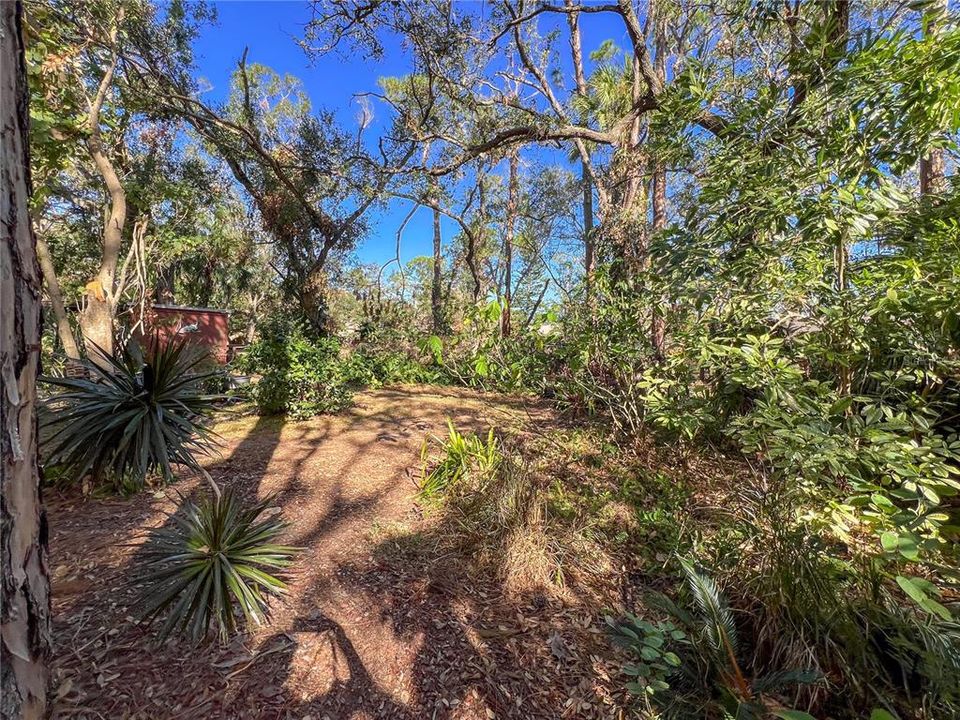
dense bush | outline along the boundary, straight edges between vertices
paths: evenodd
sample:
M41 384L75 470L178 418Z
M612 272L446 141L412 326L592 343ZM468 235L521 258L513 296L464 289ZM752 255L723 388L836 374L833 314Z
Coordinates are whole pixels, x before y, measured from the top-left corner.
M120 346L105 368L86 361L87 378L47 377L43 381L61 390L46 401L42 414L43 453L47 466L57 468L57 474L78 481L89 475L97 482L107 480L124 489L141 488L151 473L159 473L166 482L173 478L175 464L199 470L199 456L212 448L212 435L205 425L214 408L215 397L207 394L203 389L223 373L217 368L199 371L208 362L205 354L184 343L154 344L145 353L134 339Z
M383 386L420 383L431 384L441 382L445 379L439 368L414 357L408 351L386 349L362 345L350 352L342 362L342 373L346 381L360 387L378 388Z
M295 418L303 418L326 412L334 412L349 406L353 397L341 366L339 342L335 338L320 337L311 331L305 321L275 316L261 326L259 338L238 361L238 367L248 373L261 376L250 387L251 396L262 414L286 413Z

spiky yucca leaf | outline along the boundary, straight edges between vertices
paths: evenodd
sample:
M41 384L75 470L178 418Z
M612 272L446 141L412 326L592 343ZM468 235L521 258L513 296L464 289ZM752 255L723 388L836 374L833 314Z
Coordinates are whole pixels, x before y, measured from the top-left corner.
M209 497L197 504L186 500L181 511L171 516L168 525L155 533L145 546L144 557L136 582L143 585L142 612L148 620L167 612L167 616L158 636L163 640L176 630L186 633L195 643L203 640L214 625L221 640L226 640L236 629L236 611L240 612L249 624L262 624L268 616L268 598L285 592L285 583L272 572L288 567L297 548L273 543L284 526L278 516L262 517L272 498L246 506L229 489L219 497Z
M77 480L89 473L99 480L108 474L114 482L141 486L149 472L159 472L169 481L173 475L172 466L178 464L199 469L198 456L211 450L214 436L202 423L214 408L215 397L203 392L203 383L222 371L197 371L208 356L183 342L154 343L155 350L144 355L135 340L118 349L105 368L85 362L92 379L44 377L44 382L65 389L46 401L42 416L45 458L49 464L64 466Z

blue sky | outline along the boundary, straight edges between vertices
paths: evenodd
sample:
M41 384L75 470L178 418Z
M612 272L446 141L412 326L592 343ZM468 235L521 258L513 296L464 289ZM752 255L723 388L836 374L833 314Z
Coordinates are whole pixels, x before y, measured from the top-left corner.
M219 20L216 26L203 28L195 44L198 73L213 85L205 99L222 100L227 90L230 76L245 47L249 47L248 61L267 65L281 73L290 73L301 79L314 107L324 107L335 112L340 122L347 127L356 127L357 104L353 96L359 92L376 89L379 76L403 74L410 66L397 42L386 39L386 51L381 61L366 60L360 57L345 57L336 53L314 60L309 59L296 43L311 15L309 4L300 0L223 0L215 3ZM385 209L370 216L371 224L369 236L356 250L356 256L363 263L384 263L395 255L396 230L411 207L408 201L394 201ZM430 254L432 246L432 217L429 211L421 208L409 222L403 235L402 260L407 261L419 255ZM625 45L624 29L608 16L595 15L581 20L585 56L607 37ZM453 223L444 219L442 227L445 244L457 232ZM368 132L376 132L378 124L390 122L383 108L375 108L379 115ZM472 5L482 9L481 0L473 0Z

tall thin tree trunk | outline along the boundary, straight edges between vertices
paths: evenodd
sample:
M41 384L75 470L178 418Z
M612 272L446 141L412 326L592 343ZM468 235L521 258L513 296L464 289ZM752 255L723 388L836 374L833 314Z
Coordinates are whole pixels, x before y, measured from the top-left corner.
M920 191L922 195L936 194L942 192L946 189L945 174L945 160L944 149L936 148L930 151L928 155L921 159L919 171L920 179ZM927 33L931 36L937 36L947 18L949 7L949 0L933 0L927 8L926 13Z
M441 220L441 213L438 205L440 201L437 182L435 178L431 178L431 185L433 221L433 260L431 294L432 325L434 333L438 335L445 334L446 329L445 325L443 291L442 285L443 271Z
M433 208L433 271L431 289L431 303L433 327L434 333L441 335L444 331L444 316L442 280L443 264L442 249L441 216L439 209Z
M596 262L595 255L593 192L592 175L588 156L581 156L582 207L584 230L583 240L584 248L584 267L586 292L589 299L591 295ZM570 32L571 53L577 92L581 98L586 99L589 93L584 70L581 38L579 28L579 14L574 8L573 0L565 0L565 6L571 10L568 14L568 21ZM584 113L580 118L581 124L587 125L587 117Z
M666 194L667 176L665 164L661 159L655 159L651 185L652 206L651 233L655 234L662 231L666 226ZM664 301L661 295L654 294L651 300L651 343L655 360L663 360L666 329L662 306ZM655 56L654 69L662 85L666 83L666 70L667 48L665 19L661 17L654 17Z
M41 277L28 205L30 191L28 129L28 98L21 21L21 2L0 2L0 89L2 189L0 197L3 237L0 247L0 395L0 449L4 465L0 479L0 659L0 719L45 718L48 674L46 664L50 649L50 615L46 520L40 494L36 402L36 380L40 366Z
M514 239L517 209L518 179L518 153L515 149L510 155L509 162L508 197L506 211L504 245L505 278L504 299L504 305L501 317L501 332L504 337L508 337L511 332L512 292L512 268Z
M594 220L593 207L593 190L590 173L586 162L581 159L582 205L584 232L583 240L584 246L584 258L585 278L588 296L591 292L596 261L595 256Z
M72 360L80 360L80 353L63 301L62 294L50 251L44 239L38 234L36 238L36 249L39 262L47 288L47 292L55 321L59 340L63 346L66 356Z

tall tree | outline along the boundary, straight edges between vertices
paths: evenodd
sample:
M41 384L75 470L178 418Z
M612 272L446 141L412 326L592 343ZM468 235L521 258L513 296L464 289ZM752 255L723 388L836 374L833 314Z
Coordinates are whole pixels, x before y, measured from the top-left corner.
M513 280L512 274L514 239L517 219L518 187L518 167L519 161L518 150L514 149L509 155L508 168L508 194L506 206L504 236L503 256L504 268L504 300L501 324L502 335L507 338L511 333L511 323Z
M128 270L138 254L137 242L145 233L150 209L131 196L132 129L155 121L159 107L129 83L129 69L145 55L161 57L165 73L181 78L192 65L190 43L207 12L204 3L192 3L188 12L181 0L162 8L147 0L93 0L80 4L62 0L27 2L31 46L31 86L37 127L32 141L40 152L37 167L42 168L43 196L36 204L35 216L42 219L49 209L51 190L69 169L76 184L64 193L72 199L79 184L96 191L100 229L96 255L85 279L79 323L89 357L103 363L100 351L111 354L118 311L130 287ZM40 246L40 258L61 339L68 353L72 353L64 302L59 297L54 256L45 243ZM148 160L156 153L148 152L143 156Z
M942 192L945 188L945 157L944 150L939 147L934 147L920 160L920 193L924 195ZM927 7L924 20L927 35L935 38L948 19L949 0L932 0Z
M445 329L445 319L443 303L443 267L441 221L441 213L437 204L432 209L433 231L433 260L431 290L431 304L432 326L434 334L442 334ZM432 195L436 195L438 183L434 180L431 184Z
M0 635L0 718L43 718L46 714L47 673L46 660L50 650L49 597L46 520L40 496L36 383L40 362L41 280L29 210L30 186L28 126L28 95L21 22L22 8L20 1L0 3L0 117L3 192L0 196L3 238L0 248L0 376L4 390L0 394L0 444L3 466L0 482Z

